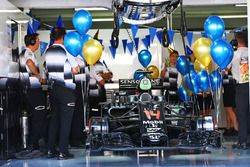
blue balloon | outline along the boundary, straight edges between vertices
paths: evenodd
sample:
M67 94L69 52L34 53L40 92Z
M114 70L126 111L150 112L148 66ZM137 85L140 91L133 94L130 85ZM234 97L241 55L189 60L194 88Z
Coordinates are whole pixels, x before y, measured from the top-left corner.
M144 68L146 68L149 64L150 63L152 58L151 53L147 50L142 50L141 52L140 50L138 57L139 61Z
M183 87L182 84L178 89L177 93L179 97L182 101L186 101L190 100L190 97L189 97L187 92L186 91Z
M182 56L184 55L180 56L177 58L176 65L177 70L183 75L186 75L184 74L188 73L189 60L184 56Z
M199 92L199 88L197 83L196 80L196 72L192 70L190 72L190 76L189 78L189 73L186 74L184 78L185 79L185 83L188 89L190 90L195 94L197 94Z
M225 29L225 25L223 20L220 17L216 16L209 16L206 20L204 24L204 29L206 33L211 40L215 40L221 38L223 34Z
M145 76L145 74L140 73L136 73L144 70L140 69L137 69L134 74L134 79L139 79L137 80L144 78Z
M222 83L222 78L221 74L217 71L213 71L209 76L211 84L211 88L213 92L217 90L221 85Z
M213 59L217 65L221 68L223 67L223 69L230 63L233 57L233 50L231 45L226 41L222 39L216 39L212 44L210 48L210 54Z
M82 49L82 44L81 40L82 40L81 36L78 32L72 31L68 33L65 36L64 41L64 45L68 52L72 55L76 57L78 55L79 55Z
M234 54L233 48L231 49L230 50L230 51L226 59L222 65L220 65L221 70L224 70L231 62L233 58Z
M208 89L209 85L209 76L207 72L208 71L203 70L199 72L198 72L196 76L196 81L198 85L199 89L203 90L201 91L206 91Z
M72 21L75 28L81 35L86 34L87 31L91 28L92 24L92 17L88 11L84 10L80 10L74 13L76 14L73 15L73 19Z

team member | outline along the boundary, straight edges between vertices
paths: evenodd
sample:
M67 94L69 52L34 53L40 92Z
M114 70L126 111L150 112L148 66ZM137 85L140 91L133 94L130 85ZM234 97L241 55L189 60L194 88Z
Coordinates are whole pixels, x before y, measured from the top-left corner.
M231 69L229 70L224 72L225 74L223 77L223 102L226 114L226 129L224 133L222 134L227 135L234 135L238 134L238 123L235 112L235 82L232 76ZM231 128L231 123L233 124L233 128Z
M38 63L35 57L34 53L39 47L39 35L36 33L32 34L29 34L25 36L24 40L26 47L23 51L20 56L20 66L21 80L23 88L27 90L27 104L28 109L31 113L31 133L32 149L34 150L38 150L39 148L39 139L41 139L45 138L46 134L46 118L47 114L46 109L46 92L42 90L41 84L45 84L46 80L45 79L41 77L38 66Z
M98 89L99 95L97 96L90 96L90 101L89 99L90 104L90 108L99 108L98 104L100 103L98 102L106 102L106 91L104 86L107 81L111 80L113 76L112 72L111 72L106 68L104 66L100 61L97 61L95 64L90 66L90 85L94 81L97 83L96 88Z
M166 95L165 93L166 98L175 103L179 101L178 95L176 93L179 86L181 85L181 75L176 68L176 62L179 55L178 51L174 50L170 52L169 59L170 57L169 61L166 61L163 68L161 72L161 77L163 81L163 83L165 82L169 82L169 86L166 87ZM171 96L171 94L175 94L174 96ZM175 93L171 93L171 92L175 92Z
M59 153L58 159L62 160L63 159L73 158L73 154L70 154L68 150L69 137L74 109L75 103L75 83L73 83L73 75L78 73L80 69L74 57L68 53L63 44L64 42L64 36L66 33L64 28L56 27L52 29L52 32L50 37L55 43L49 47L45 53L46 57L46 69L47 67L49 81L52 85L52 89L50 93L51 97L51 105L52 115L49 122L48 145L48 158L54 157L56 154L55 145L58 133L58 137L59 141L58 143Z
M234 52L234 56L231 64L232 66L232 71L233 77L236 81L236 94L235 98L236 106L236 111L238 122L238 126L239 130L238 135L238 142L235 146L234 144L233 147L242 149L246 149L247 147L247 142L248 132L250 131L249 120L250 115L249 110L249 79L248 58L248 33L247 29L242 31L234 33L234 37L238 44L238 49Z

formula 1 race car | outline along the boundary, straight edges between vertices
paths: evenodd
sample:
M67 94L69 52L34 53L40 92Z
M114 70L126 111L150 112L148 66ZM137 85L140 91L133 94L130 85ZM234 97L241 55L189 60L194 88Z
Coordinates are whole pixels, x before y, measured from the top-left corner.
M111 103L102 103L102 107L99 117L92 117L89 119L88 136L86 143L87 150L92 151L117 151L140 150L189 150L197 150L204 151L207 146L221 147L221 134L213 129L213 124L212 117L193 117L189 114L190 105L180 105L177 110L166 103L165 97L161 95L152 95L151 90L161 88L161 79L152 79L144 78L140 80L130 79L123 79L119 80L120 91L116 95L116 100ZM126 92L123 90L133 90L132 93L128 91Z

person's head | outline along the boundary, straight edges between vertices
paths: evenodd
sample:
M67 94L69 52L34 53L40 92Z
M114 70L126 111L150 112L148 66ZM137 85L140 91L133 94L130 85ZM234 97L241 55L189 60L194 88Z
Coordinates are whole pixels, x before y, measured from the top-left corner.
M176 63L176 61L179 55L178 51L174 50L170 53L170 57L169 55L170 59L170 63L171 65L175 65Z
M236 32L234 34L234 38L238 43L238 47L248 47L248 31L246 30L242 30L244 31Z
M54 27L52 30L51 34L50 35L50 39L54 41L54 43L59 43L63 44L64 38L64 37L66 33L65 29L61 27Z
M26 47L30 48L33 52L37 50L39 47L39 34L37 33L33 33L35 34L27 34L24 38L24 40Z

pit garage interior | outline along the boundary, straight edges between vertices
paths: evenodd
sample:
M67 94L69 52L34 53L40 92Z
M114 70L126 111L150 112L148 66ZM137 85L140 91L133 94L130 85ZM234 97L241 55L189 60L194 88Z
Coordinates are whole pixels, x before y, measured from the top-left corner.
M219 40L225 41L228 50L233 49L230 42L233 38L235 32L248 31L249 19L249 0L209 0L203 1L191 0L47 0L1 0L0 16L0 167L46 167L55 166L64 167L71 166L75 167L82 166L92 167L131 166L249 166L250 160L250 137L245 147L234 147L238 140L238 131L227 131L227 118L225 108L223 104L224 82L224 64L218 64L220 57L209 55L209 65L202 67L203 63L190 65L185 70L184 65L178 64L179 57L185 59L184 63L190 63L192 55L206 64L208 55L194 55L200 50L196 48L197 40L214 42L206 28L209 20L215 16L223 21L224 28ZM73 112L80 114L72 117L71 130L69 138L69 151L74 157L67 156L62 158L58 157L48 158L48 150L47 145L48 131L43 139L39 141L40 150L36 151L30 148L32 138L31 119L32 115L28 110L26 98L27 89L21 86L21 78L25 75L21 72L20 61L20 55L25 47L24 38L31 26L33 33L39 33L40 46L35 54L41 76L46 78L49 72L44 69L46 60L45 56L50 43L50 35L53 28L60 24L68 32L79 33L82 41L80 51L75 57L79 57L86 65L74 76L79 88L76 92L76 100L81 107ZM100 62L112 73L112 78L106 81L104 85L106 97L106 102L100 102L97 107L91 108L91 98L100 96L93 87L91 69L93 57L97 51L90 54L84 50L84 44L91 40L99 41L101 48ZM177 73L182 76L178 90L171 91L172 80L160 76L166 62L170 63L169 56L174 50L178 51L179 55L176 62ZM46 118L44 125L48 128L51 117L51 94L53 87L48 83L42 85L42 89L46 94ZM92 17L80 25L75 24L76 12L86 11ZM64 44L68 52L73 55L78 48L64 38ZM206 72L208 81L196 78L200 83L195 84L192 80L192 66L196 76L204 77L200 71ZM201 98L202 106L206 104L205 99L210 94L212 103L208 107L209 113L204 107L200 107L197 100L198 94ZM76 143L72 142L74 134L78 137ZM84 33L80 33L81 28L89 27ZM231 57L229 64L233 58L233 51ZM203 91L204 84L208 85ZM223 52L216 52L224 56ZM94 85L98 84L94 79ZM91 44L95 47L100 45Z

